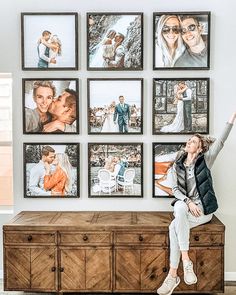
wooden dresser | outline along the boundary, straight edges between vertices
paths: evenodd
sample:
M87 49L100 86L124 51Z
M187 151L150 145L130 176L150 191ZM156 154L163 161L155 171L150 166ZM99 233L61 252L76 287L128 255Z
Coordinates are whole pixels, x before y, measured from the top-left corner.
M172 212L57 212L53 211L47 212L32 211L19 213L13 220L3 226L4 240L4 290L15 290L49 292L111 292L128 293L135 292L140 293L155 292L166 276L168 269L169 246L168 227L172 218ZM177 290L186 293L224 292L224 226L215 216L211 222L191 230L191 249L190 253L198 278L197 284L187 287L183 282L183 273L181 268L179 272L182 281Z

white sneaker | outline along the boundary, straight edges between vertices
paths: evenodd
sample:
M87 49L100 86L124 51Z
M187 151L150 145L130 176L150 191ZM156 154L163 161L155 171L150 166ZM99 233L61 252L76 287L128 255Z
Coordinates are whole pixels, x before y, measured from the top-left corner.
M160 288L157 289L157 294L162 295L171 295L174 289L178 286L180 282L180 278L178 276L175 278L168 274L166 278Z
M197 277L195 273L194 272L193 268L193 264L191 260L183 260L184 279L185 283L188 285L196 284L197 282Z

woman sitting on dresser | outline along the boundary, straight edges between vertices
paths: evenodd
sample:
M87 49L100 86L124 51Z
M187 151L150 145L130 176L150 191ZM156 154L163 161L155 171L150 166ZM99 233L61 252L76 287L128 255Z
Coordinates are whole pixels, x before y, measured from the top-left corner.
M56 169L52 172L50 170L50 166L48 163L44 163L45 165L45 170L46 170L44 178L44 189L47 190L51 190L51 194L54 195L60 196L69 195L71 191L72 185L72 166L69 161L68 155L63 153L57 153L53 164L56 165Z
M199 134L195 134L187 141L184 152L177 158L173 166L174 184L172 191L175 198L173 202L174 208L174 218L169 227L170 249L170 268L167 276L163 283L157 291L158 295L171 295L173 291L180 283L180 279L177 274L179 264L180 256L182 257L184 274L184 280L187 285L197 284L197 277L193 269L193 263L189 257L189 243L190 229L197 226L208 222L212 219L213 213L217 210L218 206L217 201L213 187L212 179L210 170L216 158L223 146L231 130L236 117L235 111L228 121L220 138L215 141L209 137L205 137Z

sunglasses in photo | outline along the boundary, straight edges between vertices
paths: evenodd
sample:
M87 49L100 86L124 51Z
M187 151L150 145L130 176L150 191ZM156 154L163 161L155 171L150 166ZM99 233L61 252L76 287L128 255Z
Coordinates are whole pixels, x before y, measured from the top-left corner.
M169 34L172 30L172 33L177 34L179 34L181 30L179 26L169 26L165 25L164 27L163 25L162 32L164 34Z
M181 31L182 36L183 35L187 33L188 32L192 32L196 30L197 26L198 25L192 24L190 25L188 25L187 28L182 28Z

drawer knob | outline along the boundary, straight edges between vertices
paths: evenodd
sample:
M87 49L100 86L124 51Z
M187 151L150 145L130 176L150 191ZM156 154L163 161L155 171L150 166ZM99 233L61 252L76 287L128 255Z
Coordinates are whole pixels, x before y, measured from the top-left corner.
M51 271L54 272L56 271L56 267L55 266L51 268Z
M143 241L143 239L144 239L142 235L139 235L139 241Z
M195 241L199 241L199 236L197 235L195 235L194 238Z
M86 241L88 240L88 237L85 233L83 236L83 240Z
M60 267L60 272L64 272L64 267Z
M33 238L32 235L29 235L27 239L29 240L27 241L32 241Z
M164 273L167 272L167 268L165 267L162 269Z

